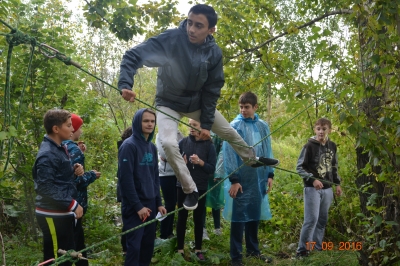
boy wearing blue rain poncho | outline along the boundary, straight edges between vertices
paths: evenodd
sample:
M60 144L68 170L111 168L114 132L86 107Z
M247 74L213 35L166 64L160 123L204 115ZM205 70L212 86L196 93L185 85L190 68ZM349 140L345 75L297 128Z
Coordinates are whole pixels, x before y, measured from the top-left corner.
M226 220L231 221L230 242L230 254L232 261L232 265L242 265L242 246L243 232L245 232L246 252L246 257L255 257L268 263L272 262L272 259L261 255L258 245L258 229L260 220L268 220L272 218L267 193L271 190L273 182L274 169L268 166L257 168L253 168L249 166L244 166L237 170L243 163L239 156L235 153L231 146L228 142L224 142L223 147L224 168L227 176L236 170L225 183L225 199L226 201L223 216ZM270 132L268 124L264 121L255 113L258 107L257 100L257 96L251 92L246 92L241 95L239 99L240 114L229 124L236 130L249 146L259 143L255 146L256 156L273 158L271 146L271 138L265 136L269 136Z

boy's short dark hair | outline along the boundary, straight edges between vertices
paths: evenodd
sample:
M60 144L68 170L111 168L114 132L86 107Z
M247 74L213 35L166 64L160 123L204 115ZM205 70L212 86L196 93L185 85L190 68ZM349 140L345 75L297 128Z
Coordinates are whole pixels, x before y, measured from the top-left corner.
M124 130L121 136L121 139L124 140L131 136L133 134L132 130L132 126L130 126Z
M44 116L43 121L44 127L46 131L47 135L53 133L53 126L56 126L61 127L63 123L64 123L71 117L71 113L66 110L60 109L50 109L52 110L48 110Z
M330 120L325 118L321 118L316 121L314 126L320 125L321 126L327 125L330 129L332 128L332 124Z
M143 113L147 112L153 114L155 117L156 119L156 115L155 111L151 110L153 109L147 108L143 111Z
M251 104L253 108L258 102L258 100L257 95L251 92L245 92L240 95L238 103L241 104Z
M213 27L217 24L218 17L215 11L211 6L204 4L198 4L190 8L188 15L189 14L192 13L198 15L198 14L202 14L205 15L208 21L209 25L208 27L209 29Z

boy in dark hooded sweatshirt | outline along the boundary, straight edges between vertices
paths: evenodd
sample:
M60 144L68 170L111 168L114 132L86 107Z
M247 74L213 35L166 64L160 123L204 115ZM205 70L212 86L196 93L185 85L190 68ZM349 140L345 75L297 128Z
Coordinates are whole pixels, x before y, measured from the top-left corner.
M336 144L328 139L328 136L331 131L331 121L325 118L319 118L315 124L314 128L315 136L311 137L302 149L297 164L297 171L302 178L304 183L304 222L301 231L299 245L297 251L296 258L307 256L312 249L322 250L322 242L326 225L328 220L328 214L329 208L333 199L332 183L336 184L336 194L341 197L342 191L340 185L340 179L337 167L338 163L337 154L337 148Z
M157 157L157 151L155 146L151 141L154 135L156 116L154 112L150 109L140 109L135 114L132 125L132 136L128 138L124 141L119 149L118 158L118 177L121 190L122 202L122 217L125 229L129 230L146 222L155 218L158 210L162 215L166 214L166 210L161 203L159 175ZM156 222L151 224L133 231L126 235L127 252L125 262L125 266L140 265L150 265L154 247L154 239L156 228Z

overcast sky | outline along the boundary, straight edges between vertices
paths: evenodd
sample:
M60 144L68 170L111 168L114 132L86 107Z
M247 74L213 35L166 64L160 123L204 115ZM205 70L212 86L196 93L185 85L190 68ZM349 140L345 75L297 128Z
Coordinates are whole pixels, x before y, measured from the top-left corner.
M75 12L82 12L81 6L86 4L87 3L83 0L68 0L70 1L66 1L66 4L70 9L71 10ZM183 14L187 14L192 4L189 4L187 1L183 0L178 0L179 3L177 7L178 11ZM138 3L139 5L148 1L145 0L139 0Z

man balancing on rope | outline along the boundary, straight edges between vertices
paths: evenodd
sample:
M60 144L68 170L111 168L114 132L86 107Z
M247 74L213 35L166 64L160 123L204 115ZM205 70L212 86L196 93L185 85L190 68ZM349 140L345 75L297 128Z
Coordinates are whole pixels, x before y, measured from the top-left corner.
M213 35L217 21L217 15L214 9L207 5L199 4L194 6L189 10L188 17L175 29L171 29L151 38L127 51L123 57L120 68L120 75L118 86L124 99L133 102L137 94L132 91L133 77L138 69L144 66L151 67L158 67L157 89L156 96L157 122L159 129L159 137L168 161L172 167L186 195L183 205L187 210L193 210L197 208L198 196L198 190L180 153L176 138L179 120L184 116L199 121L202 129L200 135L201 139L210 139L210 129L221 138L230 142L242 160L253 167L278 165L279 161L275 159L256 157L254 152L231 126L215 107L220 96L220 91L224 84L224 78L222 60L222 50L216 45Z

